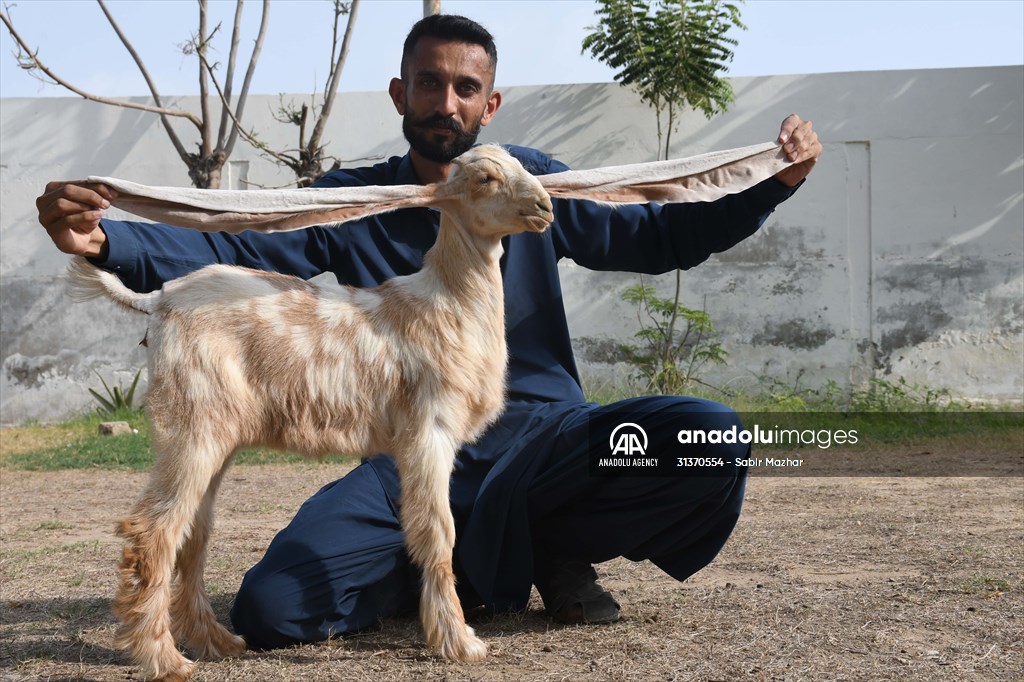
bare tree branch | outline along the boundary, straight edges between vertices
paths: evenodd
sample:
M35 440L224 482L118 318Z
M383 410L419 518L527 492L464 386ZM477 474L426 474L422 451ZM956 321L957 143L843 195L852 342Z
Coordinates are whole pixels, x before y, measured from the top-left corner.
M233 150L240 127L238 121L242 119L251 83L259 56L261 52L269 22L269 12L270 4L269 0L264 0L262 7L261 23L240 92L236 110L232 118L236 123L224 148L224 153L229 156Z
M321 138L335 100L343 67L349 53L351 36L355 25L357 12L360 0L353 0L350 7L346 28L339 56L336 63L332 65L332 70L330 76L330 81L325 101L310 137L307 147L312 154L318 149ZM336 15L341 12L336 4Z
M202 157L209 157L212 151L210 143L210 122L208 98L208 85L206 79L206 70L202 63L205 59L207 40L206 26L207 14L207 0L199 0L199 23L198 42L196 48L197 52L200 56L199 77L200 99L201 117L202 121L200 153Z
M261 141L253 134L244 129L239 119L232 112L224 92L216 79L212 77L212 67L203 54L198 53L201 65L211 74L211 79L220 98L223 109L227 113L233 124L233 130L241 134L246 141L258 150L270 156L280 162L290 167L298 163L298 159L274 151L265 143Z
M242 0L237 0L225 89L226 93L222 91L207 55L221 24L207 30L208 0L199 0L199 30L182 47L185 54L198 56L200 64L200 117L186 111L165 107L156 85L143 61L103 0L97 1L107 20L135 62L147 84L156 106L100 96L84 91L59 77L38 58L38 50L33 51L15 29L9 17L10 5L4 4L0 17L17 44L16 56L19 66L44 82L52 82L90 101L158 114L176 151L188 168L188 173L195 187L219 187L221 172L239 132L243 132L240 122L260 51L267 31L269 0L263 0L263 14L260 29L235 109L235 114L231 112L232 91L241 32ZM197 152L189 152L171 126L168 117L186 118L201 134ZM216 141L213 136L215 122L210 115L208 77L213 81L224 106ZM254 146L266 154L273 153L252 134L247 134ZM299 168L303 160L277 154L278 161L290 161ZM229 133L227 129L229 120L234 122Z
M154 101L158 107L164 107L155 83L137 51L122 30L103 0L96 0L111 26L135 62L149 89ZM165 113L160 113L160 117L168 136L179 155L184 161L187 157L188 153L170 123Z
M38 69L56 84L90 101L163 115L184 118L188 120L200 130L203 123L193 114L186 111L155 106L117 99L98 96L80 89L58 76L38 58L37 51L33 52L28 46L26 42L15 29L5 12L0 12L0 18L18 45L20 51L18 55L19 63L22 67L28 70Z
M325 79L323 96L325 102L329 92L329 88L334 74L338 45L338 27L343 7L342 0L333 0L334 12L332 31L332 38L330 62L330 67L327 79ZM315 107L315 92L311 99ZM300 133L300 140L304 139Z
M228 64L224 80L224 92L226 101L230 103L232 98L232 91L237 53L240 37L240 27L244 4L243 0L237 0L230 43ZM223 149L229 118L222 108L220 123L217 136L217 147Z

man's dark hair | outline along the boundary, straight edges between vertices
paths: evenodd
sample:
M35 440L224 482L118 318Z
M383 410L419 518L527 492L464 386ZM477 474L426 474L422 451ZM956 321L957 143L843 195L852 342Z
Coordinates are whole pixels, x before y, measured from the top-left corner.
M411 54L420 38L431 37L448 41L469 43L482 46L489 57L492 71L496 70L497 52L493 37L485 28L473 20L457 15L435 14L424 18L414 24L404 43L401 65L402 78L406 77L405 71Z

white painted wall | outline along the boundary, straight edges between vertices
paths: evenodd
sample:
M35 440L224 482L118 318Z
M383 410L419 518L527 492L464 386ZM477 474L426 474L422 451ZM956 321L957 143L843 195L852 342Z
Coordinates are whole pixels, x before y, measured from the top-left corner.
M737 100L729 113L710 121L687 115L674 139L674 157L774 139L780 120L793 111L814 121L826 151L809 182L752 239L684 274L687 304L708 309L722 332L731 363L708 376L714 383L753 387L762 375L792 385L819 386L831 378L844 387L878 376L951 389L956 395L985 400L1021 401L1024 389L1024 67L858 73L733 79ZM188 177L154 116L72 99L0 99L0 423L56 419L91 407L87 388L100 386L96 374L125 385L145 359L138 346L146 321L103 302L71 305L63 296L60 278L65 262L36 221L34 200L47 180L109 175L149 184L188 185ZM502 110L480 139L536 146L577 168L652 160L656 154L655 116L628 91L613 84L508 88ZM582 373L592 388L621 380L629 372L607 362L636 329L636 313L618 297L636 276L590 272L568 263L562 269L565 299ZM327 135L330 152L357 165L406 151L397 116L383 92L342 95ZM269 186L287 182L289 177L240 142L225 186L237 185L240 175ZM270 118L278 97L261 97L249 103L250 123L273 145L287 145L293 132ZM657 283L667 293L671 277Z

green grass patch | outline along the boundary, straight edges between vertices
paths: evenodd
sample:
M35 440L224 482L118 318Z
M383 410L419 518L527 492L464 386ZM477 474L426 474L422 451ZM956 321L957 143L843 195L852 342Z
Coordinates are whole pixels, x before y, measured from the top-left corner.
M3 458L3 466L17 469L43 471L66 469L86 469L90 468L135 470L147 468L152 461L148 434L139 433L114 436L82 436L65 445L9 455Z
M975 573L969 578L959 583L957 587L962 593L969 594L979 594L984 595L999 592L999 593L1011 590L1011 584L1008 580L994 577L980 573Z
M748 430L756 423L763 429L778 429L819 432L857 432L857 445L890 445L913 444L946 439L954 439L978 446L1012 447L1017 451L1024 449L1024 412L971 411L949 412L802 412L759 412L741 413L741 418ZM768 447L787 447L776 444Z
M831 385L817 391L799 391L774 387L757 394L735 394L726 396L698 386L694 396L724 402L740 413L746 427L774 428L819 431L857 431L859 445L903 445L942 441L962 446L965 451L982 448L1019 452L1024 449L1024 413L967 408L967 404L950 399L946 392L875 379L866 390L843 396ZM108 415L91 414L54 426L33 425L0 431L0 468L40 471L70 469L146 470L153 461L148 422L142 411L123 411ZM250 449L237 454L233 463L240 465L295 463L304 459L298 455L265 449ZM127 421L135 432L117 436L100 436L97 429L102 421ZM607 404L634 397L618 389L590 395L590 400ZM332 456L330 461L354 461L350 456ZM762 447L773 451L791 446L775 444Z
M756 392L731 391L727 393L696 384L688 386L688 395L725 404L740 414L749 431L756 423L762 430L775 428L804 431L857 431L859 445L907 445L947 439L958 446L1004 448L1017 452L1024 451L1024 411L1011 412L973 406L952 396L948 390L910 384L901 378L895 381L876 378L857 390L843 393L833 381L817 390L788 387L778 382L762 381ZM606 405L636 396L620 388L605 386L589 393L587 399ZM789 443L762 446L768 450L790 448Z
M12 560L19 561L34 561L44 557L68 554L73 555L95 553L100 551L100 540L84 540L68 544L54 545L45 546L11 553Z
M0 435L4 443L3 451L0 455L0 467L20 470L47 471L74 469L93 469L138 471L148 469L153 461L148 421L142 412L133 411L101 416L92 414L61 424L43 427L35 426L4 430ZM234 463L238 465L251 465L300 462L304 458L296 454L260 448L244 450L236 454ZM133 429L133 433L114 436L99 436L99 424L108 421L126 421ZM340 455L324 458L330 461L352 461L352 457Z
M73 525L55 519L41 522L32 530L36 531L57 530L68 530L73 528Z

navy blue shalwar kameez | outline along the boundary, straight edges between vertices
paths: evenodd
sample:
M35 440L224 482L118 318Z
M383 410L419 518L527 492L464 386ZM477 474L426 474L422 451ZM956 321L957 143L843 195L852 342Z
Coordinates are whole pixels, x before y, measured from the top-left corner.
M531 590L534 549L595 563L621 556L636 560L648 559L681 581L707 565L724 545L740 514L745 482L743 469L719 477L659 478L589 476L588 423L625 410L641 410L665 425L651 430L648 452L682 452L673 439L680 429L730 428L739 419L729 408L709 401L673 396L641 398L605 407L586 402L580 387L563 306L556 262L566 257L589 269L657 273L692 267L752 234L792 190L771 178L746 191L712 203L611 207L575 200L554 200L555 221L547 232L506 237L502 261L509 356L508 407L497 423L459 454L450 485L457 530L455 565L462 601L500 611L525 608ZM234 628L252 647L265 648L319 640L376 624L380 618L415 608L419 577L405 554L397 510L400 500L398 478L390 456L371 458L306 501L288 526L275 537L265 556L244 578L231 613ZM230 263L309 278L330 271L344 284L366 288L421 269L423 255L436 238L440 214L430 209L408 209L332 228L318 227L282 234L210 234L168 226L104 220L111 253L102 264L136 291L147 291L212 262ZM331 171L314 186L419 184L407 155L369 168ZM507 147L531 173L540 175L568 169L535 149ZM716 455L747 456L749 446L717 446ZM700 456L704 445L682 454Z

